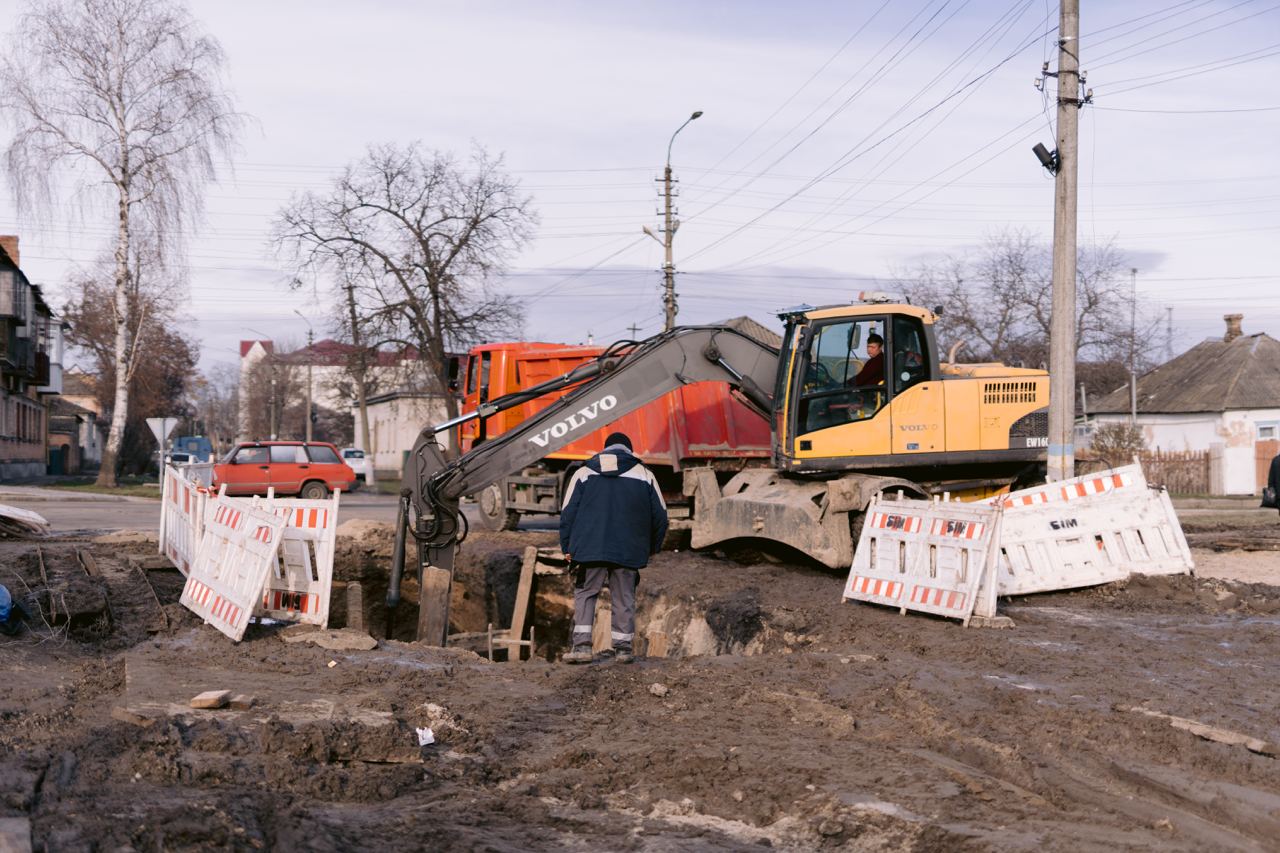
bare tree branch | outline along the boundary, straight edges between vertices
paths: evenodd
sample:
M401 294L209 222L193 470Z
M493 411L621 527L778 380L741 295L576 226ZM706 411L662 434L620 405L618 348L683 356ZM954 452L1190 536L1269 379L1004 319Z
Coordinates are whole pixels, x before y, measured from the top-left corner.
M5 164L19 207L45 213L54 207L56 179L67 175L78 182L69 195L93 203L113 203L116 226L113 309L115 326L113 365L116 383L111 424L98 483L113 486L129 408L129 385L148 313L130 305L131 280L143 270L132 262L161 262L182 248L183 223L201 214L203 186L216 177L215 160L229 157L244 117L235 111L222 81L224 58L217 41L201 33L183 5L173 0L31 0L8 44L22 46L0 56L0 112L15 130L5 153ZM152 243L145 254L133 253L136 228L145 231Z
M362 340L399 340L416 347L426 368L427 388L444 393L448 379L448 353L519 330L523 311L515 300L495 288L494 279L530 238L536 222L530 200L503 171L501 161L476 148L465 171L449 154L423 151L418 144L401 145L372 145L363 158L349 166L326 194L308 193L296 198L277 214L273 237L277 253L291 262L298 273L323 273L338 282L342 300L354 317L350 324ZM456 415L456 402L446 393L446 407Z

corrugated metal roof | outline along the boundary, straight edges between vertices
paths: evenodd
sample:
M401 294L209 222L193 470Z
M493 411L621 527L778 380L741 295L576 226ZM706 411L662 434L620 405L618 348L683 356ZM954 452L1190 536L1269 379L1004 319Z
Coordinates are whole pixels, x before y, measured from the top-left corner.
M1137 385L1137 408L1139 413L1166 414L1251 409L1280 408L1280 342L1264 333L1239 336L1230 342L1217 339L1206 340L1179 356L1139 377ZM1090 413L1127 413L1130 409L1130 393L1127 385L1104 396L1090 407Z

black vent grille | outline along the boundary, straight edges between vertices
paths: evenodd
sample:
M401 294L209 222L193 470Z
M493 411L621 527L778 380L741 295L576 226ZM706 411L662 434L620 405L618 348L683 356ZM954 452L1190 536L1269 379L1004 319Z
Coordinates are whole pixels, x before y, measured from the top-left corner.
M985 383L983 387L983 404L1009 404L1032 403L1037 402L1037 381L1004 381Z
M1031 438L1048 437L1048 410L1039 410L1021 417L1011 426L1009 435L1011 440L1017 438Z

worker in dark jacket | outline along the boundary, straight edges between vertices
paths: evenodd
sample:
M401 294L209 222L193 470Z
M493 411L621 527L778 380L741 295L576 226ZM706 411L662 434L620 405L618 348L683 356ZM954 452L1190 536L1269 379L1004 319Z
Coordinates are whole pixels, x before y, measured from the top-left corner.
M649 555L658 553L669 525L666 509L657 481L632 453L631 440L623 433L615 432L606 437L605 448L577 470L568 485L560 518L560 546L570 562L575 584L572 650L562 658L568 663L591 663L596 599L606 583L610 589L612 618L612 647L617 662L628 663L634 660L635 593L641 568L647 565Z
M1280 454L1277 454L1272 460L1269 469L1268 484L1276 501L1276 508L1280 512Z

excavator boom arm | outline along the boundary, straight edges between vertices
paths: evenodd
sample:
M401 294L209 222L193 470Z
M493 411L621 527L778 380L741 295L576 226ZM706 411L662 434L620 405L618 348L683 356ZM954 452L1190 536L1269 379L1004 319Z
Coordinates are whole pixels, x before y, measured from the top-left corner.
M414 444L403 475L396 548L387 596L388 607L398 605L404 560L403 538L409 527L407 517L411 506L418 520L413 527L426 587L427 567L451 575L455 547L461 531L459 498L474 493L681 386L706 381L725 381L739 390L752 407L767 419L773 410L769 390L777 375L778 351L728 326L680 327L626 348L612 348L594 362L539 386L548 392L569 386L575 389L522 423L456 459L448 460L436 434L468 417L462 417L435 427L424 428ZM447 599L433 606L426 588L421 594L418 639L441 644L447 623ZM483 417L529 399L529 392L495 401L477 415ZM434 607L444 613L427 612Z
M410 457L418 513L430 512L429 499L452 502L465 495L472 494L597 429L683 385L706 381L725 381L740 389L762 416L768 417L772 406L768 394L776 375L778 351L728 327L705 327L682 327L647 340L624 354L600 359L597 372L568 394L514 428L450 463L435 459L431 449L437 446L434 428L423 430Z

